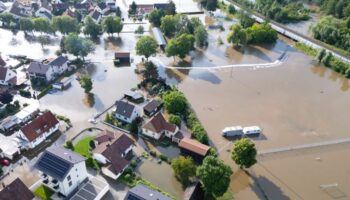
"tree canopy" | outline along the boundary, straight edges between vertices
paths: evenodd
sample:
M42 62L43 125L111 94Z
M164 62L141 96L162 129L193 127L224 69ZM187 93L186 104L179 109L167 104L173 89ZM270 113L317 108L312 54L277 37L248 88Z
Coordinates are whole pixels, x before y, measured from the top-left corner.
M52 28L54 31L58 31L62 33L63 34L75 33L79 33L80 31L80 27L79 23L76 19L69 16L63 15L65 16L57 16L53 17L52 22Z
M194 177L196 174L196 166L193 161L191 157L188 157L180 156L172 160L171 165L174 171L175 175L180 181L182 184L187 185L190 181L191 177Z
M188 53L192 50L194 50L194 44L195 40L194 36L190 34L185 33L170 40L168 44L165 49L166 54L168 57L173 56L177 56L181 58L182 59L184 59Z
M227 190L229 186L230 182L230 178L233 173L233 172L230 167L231 166L226 165L223 161L216 157L212 156L208 156L203 160L203 164L197 168L197 175L198 177L201 181L204 187L205 192L209 196L219 197L223 195Z
M148 16L149 21L155 26L159 27L160 26L162 17L166 16L165 15L164 11L161 9L154 9Z
M118 34L122 31L123 27L123 23L120 17L117 17L109 16L105 18L104 18L102 22L102 27L103 31L109 34L111 34L118 33Z
M236 163L238 165L242 168L249 168L257 162L256 158L257 152L255 145L252 141L246 138L242 138L244 139L237 140L234 144L234 145L231 156L232 158Z
M92 18L89 16L87 16L84 21L84 25L83 32L85 35L88 35L92 37L92 38L96 38L102 34L102 30L100 25L94 22Z
M184 95L180 92L176 90L174 90L164 95L163 97L165 109L171 114L184 114L186 111L188 104L187 106L187 101Z
M19 21L20 27L20 29L24 31L25 32L29 31L30 32L34 30L34 25L33 21L29 18L26 18L22 17L22 19L21 17Z
M143 36L137 41L136 46L136 52L138 55L142 55L146 57L147 60L149 57L157 52L158 45L154 38L150 36Z
M95 46L93 42L90 40L83 38L79 37L78 35L74 33L70 33L69 35L65 37L64 42L64 48L67 52L72 54L76 56L81 56L83 59L84 61L84 57L91 53L95 50Z
M85 93L89 93L91 91L93 87L93 83L90 76L88 75L83 75L80 79L79 84L80 82L81 87L83 88Z
M35 18L33 19L34 29L36 31L44 33L48 33L52 31L49 20L46 18L38 17L40 18Z
M247 33L245 29L243 29L241 25L236 24L232 26L231 26L230 30L232 31L228 34L227 39L228 42L234 44L238 46L238 45L242 45L243 46L247 44L247 39L248 41L247 34Z

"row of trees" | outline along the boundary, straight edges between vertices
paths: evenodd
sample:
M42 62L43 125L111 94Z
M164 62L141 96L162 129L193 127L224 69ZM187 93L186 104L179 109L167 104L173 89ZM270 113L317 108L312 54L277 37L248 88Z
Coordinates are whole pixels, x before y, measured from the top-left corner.
M190 157L186 157L180 156L172 160L171 165L174 171L176 177L183 185L187 185L197 178L201 181L206 194L206 198L209 199L216 198L222 196L228 189L233 172L229 165L226 165L222 160L212 155L208 155L203 161L202 165L198 166L195 163ZM231 157L234 162L242 169L249 168L257 162L256 158L257 152L255 145L250 139L244 138L236 141L232 150Z
M3 21L5 27L11 28L12 27L18 28L26 32L31 32L35 31L49 34L59 32L65 35L72 33L80 33L81 29L83 33L92 37L96 38L104 32L112 35L115 33L120 33L123 28L123 23L120 17L107 16L102 22L101 25L94 22L92 18L88 16L84 19L84 23L80 24L76 19L68 16L56 16L50 21L46 18L21 18L17 21L12 14L6 13L0 13L0 20Z

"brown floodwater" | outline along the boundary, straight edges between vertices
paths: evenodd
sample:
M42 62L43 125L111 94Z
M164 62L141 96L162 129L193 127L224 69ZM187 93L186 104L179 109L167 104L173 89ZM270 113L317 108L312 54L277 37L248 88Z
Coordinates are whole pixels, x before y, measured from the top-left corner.
M288 58L281 66L272 68L258 69L249 68L241 69L207 71L197 70L160 70L164 77L169 77L168 82L177 84L178 88L183 91L209 134L212 143L220 152L220 157L232 166L235 172L232 178L231 189L235 194L236 199L265 199L256 183L260 183L267 196L273 199L329 199L329 195L320 189L320 185L334 183L338 183L338 188L347 195L349 189L345 180L349 181L349 162L346 158L346 152L349 153L348 146L336 145L341 156L334 157L330 152L324 150L313 154L293 153L288 157L269 159L259 159L259 163L251 172L256 175L254 180L250 178L236 167L230 159L229 151L232 147L231 143L220 135L221 130L227 126L241 125L246 126L257 125L263 127L263 136L254 140L259 150L263 150L294 145L305 144L349 137L347 116L350 99L349 82L345 77L319 65L309 57L293 49L280 39L275 45L245 48L244 55L239 51L225 47L212 47L202 56L212 61L206 63L194 59L191 64L194 68L198 66L208 66L211 62L216 63L215 55L226 54L225 58L217 58L222 63L253 63L266 62L276 59L281 53L287 49ZM319 167L314 157L324 157ZM164 62L171 61L164 58ZM340 162L343 166L339 167Z

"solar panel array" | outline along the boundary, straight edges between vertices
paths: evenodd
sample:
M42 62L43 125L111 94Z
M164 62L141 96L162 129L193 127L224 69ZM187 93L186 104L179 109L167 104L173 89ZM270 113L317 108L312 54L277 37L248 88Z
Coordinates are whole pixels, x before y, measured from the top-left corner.
M66 174L71 167L70 168L70 164L48 153L44 153L44 154L41 158L37 164L40 170L46 173L55 178L62 179L63 179Z

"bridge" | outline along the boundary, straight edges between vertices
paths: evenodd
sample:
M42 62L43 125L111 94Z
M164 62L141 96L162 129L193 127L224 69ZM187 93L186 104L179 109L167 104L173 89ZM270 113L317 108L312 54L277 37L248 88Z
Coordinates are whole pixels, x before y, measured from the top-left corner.
M350 57L337 50L333 49L332 49L327 45L326 44L312 38L299 33L289 28L284 25L271 20L268 20L268 22L274 30L275 30L279 33L287 37L316 49L323 49L327 52L332 53L333 56L347 63L350 63ZM266 22L266 17L256 12L252 11L251 11L249 15L259 23L263 23ZM232 1L233 0L223 0L226 4L230 4L234 5L237 10L239 10L243 9L242 6L237 3Z

